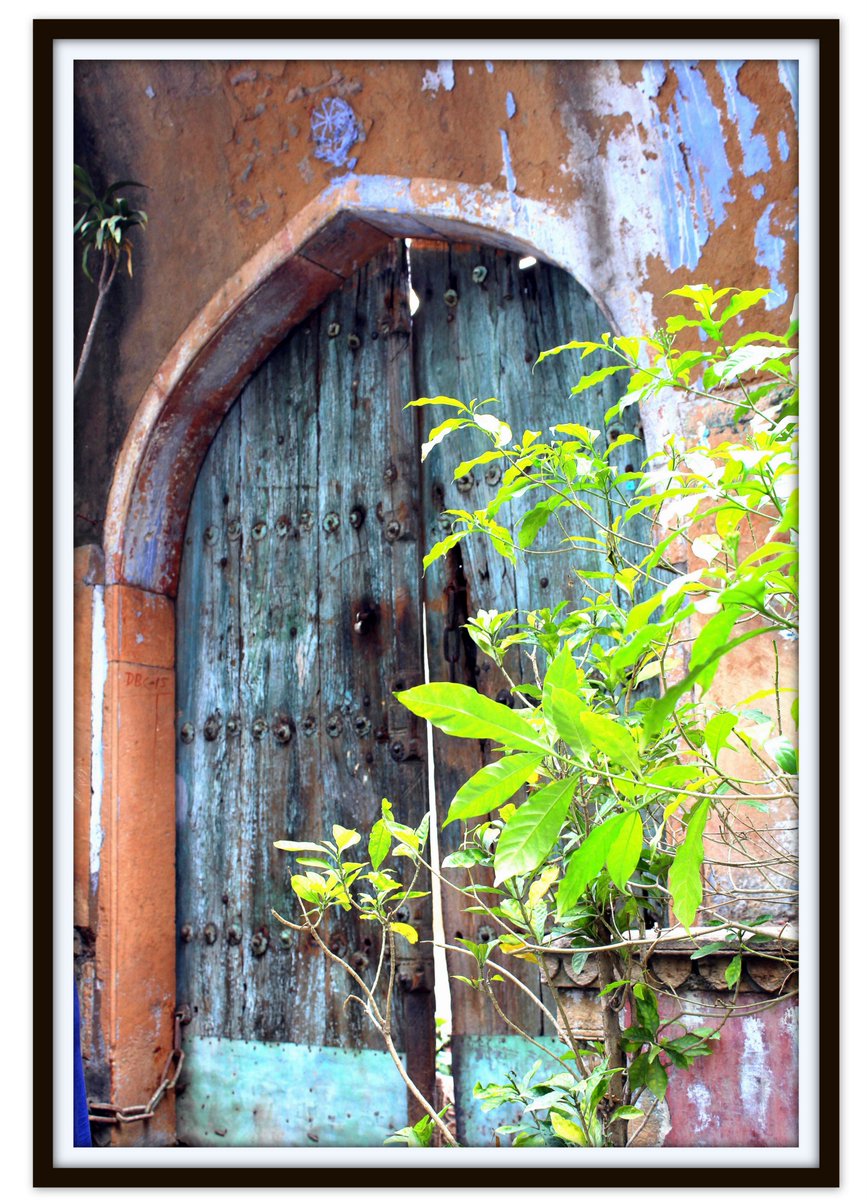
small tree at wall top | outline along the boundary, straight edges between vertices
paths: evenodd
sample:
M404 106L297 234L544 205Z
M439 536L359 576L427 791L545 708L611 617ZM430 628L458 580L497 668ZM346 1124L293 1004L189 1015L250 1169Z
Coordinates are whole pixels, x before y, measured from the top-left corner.
M147 215L145 211L130 208L128 201L118 194L121 189L147 186L133 181L118 181L109 185L100 197L97 192L89 174L82 166L74 164L75 206L83 209L75 221L74 234L83 246L82 268L86 277L97 285L97 297L74 377L74 395L78 392L92 349L94 335L110 290L115 280L121 260L125 255L128 274L132 276L132 243L128 232L135 226L147 227ZM99 266L96 281L90 271L89 261L92 254L96 256Z

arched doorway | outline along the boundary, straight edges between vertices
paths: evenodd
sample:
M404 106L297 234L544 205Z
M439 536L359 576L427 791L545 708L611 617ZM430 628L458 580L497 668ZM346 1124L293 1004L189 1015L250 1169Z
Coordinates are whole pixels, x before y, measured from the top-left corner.
M92 776L102 781L91 817L91 880L99 908L95 963L98 999L96 1041L105 1048L108 1099L120 1106L139 1104L154 1091L173 1034L178 936L174 885L176 836L175 593L195 478L220 424L247 379L294 327L395 236L441 238L455 246L462 241L510 251L514 271L522 253L565 266L589 313L588 334L639 320L625 293L617 292L613 318L600 317L604 279L586 280L597 301L574 282L584 264L596 262L590 245L582 245L568 216L510 195L437 180L421 181L381 178L336 184L304 210L219 289L170 351L141 401L116 465L106 516L104 622L94 628L94 653L103 681L93 703L104 716ZM147 1125L121 1126L114 1137L118 1144L170 1144L175 1138L174 1093L169 1093ZM432 661L439 663L450 611L441 576L430 575L428 617ZM494 1046L475 1015L465 1024L469 1062ZM446 492L434 499L432 484L422 495L431 498L425 529L435 536ZM558 412L569 390L546 371ZM543 346L579 333L571 322L564 333L544 331ZM454 335L463 327L451 321L439 286L440 314ZM461 582L455 559L439 566ZM422 307L415 322L418 330L435 309ZM458 611L462 589L457 585L451 617ZM467 261L470 277L478 262L471 249ZM465 386L443 380L442 391ZM520 418L511 406L508 411L517 428ZM489 387L490 372L478 386Z
M425 734L390 694L423 678L423 600L432 679L457 679L509 703L507 682L480 654L460 626L477 608L544 609L549 597L574 594L573 559L546 558L543 573L515 565L471 541L430 570L422 585L421 558L449 521L444 509L482 507L496 495L501 478L495 466L455 478L449 465L484 448L466 437L419 465L420 434L439 419L404 407L415 395L499 395L516 431L569 419L600 428L616 394L609 382L573 401L566 357L531 377L538 351L565 340L596 336L605 318L568 274L542 262L522 269L519 254L476 246L413 241L410 280L420 302L414 322L409 311L410 276L402 241L385 246L288 335L247 383L214 437L197 480L185 532L177 604L178 997L194 1015L185 1032L185 1086L178 1102L178 1137L192 1145L379 1145L389 1132L414 1117L399 1079L357 1005L346 1006L345 976L294 934L284 941L269 913L291 905L283 856L271 847L275 837L328 837L332 823L370 828L386 795L403 821L417 826L428 807ZM490 1144L490 1125L472 1102L472 1086L485 1073L527 1066L525 1046L476 995L458 984L453 993L453 1055L459 1135L464 1144ZM420 931L422 948L400 964L397 1038L412 1076L429 1098L435 1094L430 902L421 898L406 916ZM487 744L445 744L435 739L436 808L441 818L461 781L488 758ZM346 916L328 927L329 944L361 971L374 970L379 950L369 927ZM444 898L446 941L487 936L460 896ZM533 1005L517 993L503 1001L510 1019L537 1038L548 1036ZM563 534L554 522L538 545L555 548ZM640 443L614 451L625 469ZM524 982L538 993L539 981L527 967ZM515 498L519 513L534 502Z

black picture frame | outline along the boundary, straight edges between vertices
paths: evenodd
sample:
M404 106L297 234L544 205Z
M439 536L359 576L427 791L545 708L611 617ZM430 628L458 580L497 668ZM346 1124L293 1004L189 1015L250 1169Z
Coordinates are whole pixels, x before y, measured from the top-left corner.
M839 337L840 163L840 22L835 19L785 20L507 20L496 22L496 38L534 40L549 30L557 39L670 40L674 54L682 40L711 37L717 42L759 38L779 41L783 58L785 43L793 39L816 41L819 59L819 196L822 226L813 233L819 239L822 301L819 335L823 345L822 441L829 450L820 460L821 524L826 531L840 526L835 462L840 419ZM34 1107L33 1182L37 1187L222 1187L238 1185L264 1187L419 1186L418 1167L380 1169L357 1166L292 1168L290 1180L285 1168L262 1165L254 1177L246 1167L68 1167L53 1162L54 1116L44 1097L51 1093L55 1054L53 1013L68 976L56 979L51 956L39 951L44 930L34 921L34 1027L43 1031L33 1048ZM59 39L172 40L329 37L331 23L306 20L50 20L33 23L34 135L34 228L42 223L42 196L67 194L53 173L52 157L43 150L52 144L55 103L53 53ZM704 1167L658 1167L640 1177L641 1187L739 1187L760 1185L771 1188L834 1187L840 1183L839 1057L840 1031L836 989L829 989L832 999L821 996L822 1053L819 1086L826 1101L819 1106L819 1162L814 1167L751 1166L715 1167L712 1181ZM821 926L835 928L839 918L836 888L840 818L838 616L836 592L823 590L819 606L823 635L819 739L823 754L822 839L819 846ZM50 678L55 655L53 597L63 586L50 559L36 553L35 626L45 631L34 649L36 673ZM573 1168L552 1165L518 1176L536 1187L628 1187L636 1182L635 1168L623 1165L582 1168L579 1181ZM447 1154L431 1160L439 1186L515 1187L514 1167L449 1168ZM34 339L35 410L43 427L53 409L54 342ZM390 39L418 35L387 20L341 21L340 37L376 41L386 47ZM491 30L484 22L426 20L420 33L426 38L485 37ZM36 527L51 525L56 500L51 481L35 459L33 506ZM40 746L33 759L34 791L42 811L54 793L53 760ZM34 239L34 278L50 279L55 257L69 250L43 237ZM54 909L53 879L34 858L33 910ZM818 950L821 979L833 982L841 974L838 941L823 937ZM34 288L34 327L45 326L48 310L43 292ZM55 537L69 537L66 526L55 529ZM33 728L38 729L43 713L33 713Z

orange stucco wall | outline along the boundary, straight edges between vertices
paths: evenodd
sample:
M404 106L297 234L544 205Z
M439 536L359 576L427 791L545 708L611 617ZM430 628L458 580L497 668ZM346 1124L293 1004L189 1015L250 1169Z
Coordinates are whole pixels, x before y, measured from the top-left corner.
M310 201L350 179L385 208L403 203L383 180L439 180L443 186L425 202L445 213L463 202L495 210L500 225L529 211L536 223L555 217L562 230L550 256L574 272L617 323L646 326L665 312L664 292L696 278L740 286L773 285L780 302L767 316L774 326L785 324L796 287L797 124L792 71L779 63L502 62L85 62L76 65L75 155L97 178L142 180L149 190L134 194L150 216L148 232L136 236L135 276L119 282L76 414L76 533L79 543L98 540L114 458L145 389L178 337L215 292ZM78 271L75 343L80 346L93 302L93 289ZM493 201L497 191L509 198L505 211ZM322 128L330 105L334 135Z
M119 280L75 409L75 515L77 543L93 544L102 537L112 479L124 439L135 442L134 420L143 396L160 396L169 365L185 358L201 314L255 276L250 264L310 207L338 212L348 196L359 210L399 214L408 233L416 220L426 236L458 219L528 242L582 281L618 329L651 329L669 310L664 292L693 281L775 289L760 324L774 331L786 328L797 287L797 87L790 70L782 64L513 62L256 62L80 62L76 69L76 157L99 179L140 178L149 188L136 196L150 216L149 230L135 235L135 277ZM99 599L101 627L93 621L93 554L83 547L76 564L76 920L90 948L82 972L86 1035L101 1098L128 1105L148 1100L171 1044L174 974L174 613L170 597L123 585L124 573L110 575ZM171 1096L147 1129L132 1125L118 1140L172 1140ZM76 272L76 348L81 345L94 298L89 284ZM741 696L767 664L743 655L731 682ZM329 274L321 259L295 263L301 282ZM101 704L103 735L87 770L97 703ZM661 410L655 416L658 435L673 415Z

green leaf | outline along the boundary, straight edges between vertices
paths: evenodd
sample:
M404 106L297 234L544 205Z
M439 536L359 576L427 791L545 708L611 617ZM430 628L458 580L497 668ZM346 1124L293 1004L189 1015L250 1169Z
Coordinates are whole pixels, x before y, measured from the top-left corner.
M707 628L707 625L694 644L689 672L681 681L667 689L663 696L653 702L644 714L642 737L645 745L659 732L667 719L673 712L680 697L707 676L708 668L713 667L720 658L740 644L768 632L765 628L754 629L736 638L722 641L710 652L705 644L702 649L706 657L700 657L698 651L700 641ZM720 630L718 626L714 633L714 639L719 634ZM712 618L709 625L717 618Z
M368 841L368 852L371 865L377 871L388 853L391 843L391 837L385 820L379 819L371 829Z
M495 443L498 448L506 446L512 439L511 427L491 414L482 414L474 413L473 419L477 425L495 439Z
M589 711L581 714L580 719L594 746L612 760L626 766L636 774L641 773L641 763L637 746L630 730L614 719L595 712Z
M555 1134L561 1139L572 1144L584 1146L588 1145L586 1135L578 1124L562 1116L553 1109L550 1113L550 1121Z
M655 1039L659 1026L659 1019L658 1006L655 994L646 984L639 982L634 986L634 996L636 1005L638 1021L642 1029L650 1035L650 1040Z
M730 951L732 945L727 942L713 942L702 946L690 955L690 960L697 960L709 955L718 953L721 951Z
M545 714L553 725L557 735L561 738L580 755L588 756L593 746L592 738L582 722L582 717L588 710L586 703L577 696L563 688L552 686L543 697L543 707Z
M483 465L492 461L502 459L503 457L503 451L494 449L485 452L472 459L462 461L454 470L453 477L456 480L467 474L476 466Z
M395 697L411 711L452 736L493 740L510 748L545 753L549 748L541 736L535 733L522 717L507 707L481 694L471 687L454 683L433 683L394 693Z
M741 977L742 963L742 956L739 954L733 957L725 972L725 978L727 986L732 989L736 986Z
M444 421L429 432L428 439L422 446L421 461L424 462L433 448L438 444L451 432L466 425L468 423L465 419L455 418L451 418Z
M646 1073L646 1087L660 1100L664 1098L668 1084L667 1071L657 1056L649 1060Z
M581 377L576 385L571 388L571 394L576 395L582 393L612 375L619 372L631 369L626 365L613 366L603 367L592 373Z
M607 852L606 863L613 882L622 891L626 891L626 883L637 866L643 845L643 827L639 811L633 811L623 815L622 822Z
M785 737L771 738L765 744L765 750L770 752L781 769L786 773L792 775L797 775L799 770L797 753L790 739Z
M317 904L323 893L323 889L315 889L312 883L307 877L300 875L293 875L290 881L291 887L300 898L307 901L308 903Z
M594 350L606 348L602 343L598 343L579 341L571 341L567 343L547 350L543 350L539 355L534 366L545 359L552 356L558 355L564 351L574 349L581 349L585 351L585 355Z
M632 814L619 814L604 821L592 830L572 856L565 874L559 886L557 894L557 914L561 917L573 907L590 882L598 876L604 866L609 849L622 827L625 817Z
M452 801L443 827L458 819L464 820L488 813L512 797L537 769L542 760L542 754L514 754L483 767L462 785Z
M624 632L630 634L646 625L651 614L662 602L665 593L661 592L649 599L633 606L629 611Z
M317 843L302 841L298 841L280 840L273 843L274 847L283 851L294 853L310 850L325 854L327 850L321 844Z
M555 495L538 503L522 517L518 534L518 544L523 550L531 547L539 533L546 524L553 512L569 503L567 498Z
M485 857L481 851L474 848L456 850L443 859L441 864L443 868L469 868L478 866L480 862L484 861Z
M770 289L758 288L756 289L740 291L736 293L718 319L718 324L723 325L730 319L740 313L752 307L770 293Z
M671 891L673 911L676 918L684 927L689 928L694 920L703 892L701 869L704 857L703 833L710 807L710 798L704 798L692 810L684 839L676 851L668 876L668 885Z
M790 495L785 507L781 521L774 529L774 534L780 534L793 529L797 531L799 528L799 489L795 488Z
M629 1119L646 1116L645 1111L634 1105L622 1105L616 1109L611 1113L610 1120L623 1119Z
M334 824L332 828L332 833L339 852L341 852L350 847L360 842L362 836L357 831L347 829L338 824Z
M399 934L412 944L418 943L418 932L415 928L408 924L400 922L394 922L389 926L393 931Z
M719 365L718 372L720 382L726 382L738 377L748 371L758 371L771 360L792 352L775 347L768 347L756 345L747 345L731 353L724 363Z
M719 656L713 657L714 653L727 645L732 628L739 614L735 604L724 608L705 624L695 641L690 659L690 672L699 668L694 681L706 691L710 686L718 666Z
M494 859L496 885L511 877L533 871L541 864L557 840L578 781L577 776L571 775L540 788L519 807L503 831L498 841Z
M419 407L435 405L443 405L453 407L465 412L469 411L468 406L456 398L442 396L434 397L421 397L411 401L403 407Z
M660 1099L664 1098L668 1083L667 1073L659 1058L657 1053L652 1054L647 1052L635 1057L629 1069L629 1081L632 1091L636 1092L642 1087L647 1087L653 1095Z
M705 743L710 751L715 763L722 748L729 748L727 741L729 735L737 724L738 720L737 716L728 712L721 712L710 719L705 728Z
M423 572L427 570L430 565L445 555L464 538L465 538L470 531L465 529L451 534L433 546L423 558Z

